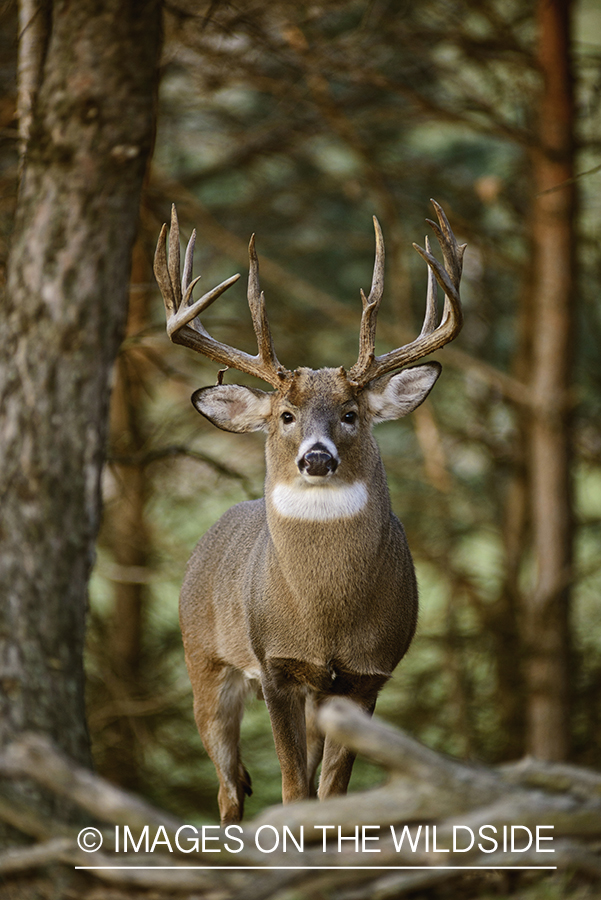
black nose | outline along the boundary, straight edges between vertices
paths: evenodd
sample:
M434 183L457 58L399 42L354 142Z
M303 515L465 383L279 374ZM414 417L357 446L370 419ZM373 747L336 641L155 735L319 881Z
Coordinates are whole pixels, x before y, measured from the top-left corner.
M325 476L331 473L335 472L338 464L335 458L324 448L312 448L302 457L299 463L299 469L306 474L312 476Z

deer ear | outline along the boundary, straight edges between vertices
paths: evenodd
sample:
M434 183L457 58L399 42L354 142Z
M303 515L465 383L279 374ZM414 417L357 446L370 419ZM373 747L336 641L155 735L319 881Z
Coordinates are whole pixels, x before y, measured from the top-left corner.
M191 399L196 409L218 427L224 430L236 433L265 430L271 411L271 393L239 385L218 385L202 388L194 392Z
M392 376L386 375L370 384L367 389L369 407L375 423L383 421L398 419L410 413L426 399L439 376L442 368L438 362L432 362L408 368Z

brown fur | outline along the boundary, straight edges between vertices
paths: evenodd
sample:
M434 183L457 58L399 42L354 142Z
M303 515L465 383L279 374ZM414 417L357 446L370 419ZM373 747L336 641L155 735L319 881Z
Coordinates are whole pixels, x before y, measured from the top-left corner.
M192 398L198 409L222 427L240 431L261 427L267 431L265 499L240 503L228 511L199 542L189 562L181 593L180 616L187 664L194 692L196 720L203 742L216 767L220 783L219 800L222 823L239 821L250 782L239 756L239 727L245 694L251 689L260 690L268 706L282 774L283 802L301 799L315 792L312 781L323 752L319 798L346 791L354 756L342 747L324 745L314 723L314 706L327 696L344 694L372 712L378 693L409 646L415 630L417 614L417 590L413 566L403 528L392 513L382 461L371 431L374 404L387 386L390 376L359 391L342 369L298 370L285 389L268 394L233 386L202 389ZM315 521L281 515L273 502L274 486L300 481L297 453L302 442L314 435L332 443L339 453L339 465L331 481L341 486L364 482L368 500L362 509L352 516ZM421 402L438 376L439 368L428 367L430 385L409 401L415 406ZM349 411L357 412L356 424L349 426L341 418ZM292 426L282 422L284 411L296 417Z

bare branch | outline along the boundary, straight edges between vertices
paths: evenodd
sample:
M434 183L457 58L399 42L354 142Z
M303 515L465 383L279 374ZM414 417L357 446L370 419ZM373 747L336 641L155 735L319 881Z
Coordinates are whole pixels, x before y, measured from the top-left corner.
M155 824L176 830L181 823L172 817L118 788L98 778L91 772L81 767L75 767L70 759L60 752L49 739L41 735L29 733L12 743L0 756L0 774L6 777L28 776L60 796L67 798L100 819L109 822L142 827L147 824Z

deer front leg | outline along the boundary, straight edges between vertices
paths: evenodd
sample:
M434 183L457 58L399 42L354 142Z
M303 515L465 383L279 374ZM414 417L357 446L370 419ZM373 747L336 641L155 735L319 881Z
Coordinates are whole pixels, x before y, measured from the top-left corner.
M346 794L355 758L355 754L346 748L335 743L328 737L325 742L321 774L319 779L318 798L322 800L335 795Z
M207 665L192 678L194 693L194 715L202 742L215 767L219 781L218 801L222 825L237 823L242 819L245 796L252 793L250 776L241 761L239 747L240 731L246 688L242 674L232 667Z
M305 693L299 685L284 675L274 666L267 665L263 671L262 684L263 695L269 711L275 746L282 774L282 799L284 804L307 798L309 794L307 766L307 742L305 716Z
M350 779L355 758L355 754L347 748L336 743L328 736L325 741L322 766L318 790L318 798L322 800L332 796L346 793ZM371 715L376 707L377 693L365 697L349 695L349 699L353 700L363 709Z
M324 736L318 725L316 716L317 706L313 693L308 693L306 700L305 716L306 720L307 744L308 770L308 778L309 790L311 797L317 797L317 792L315 781L318 768L322 760L324 749Z

